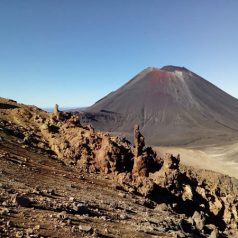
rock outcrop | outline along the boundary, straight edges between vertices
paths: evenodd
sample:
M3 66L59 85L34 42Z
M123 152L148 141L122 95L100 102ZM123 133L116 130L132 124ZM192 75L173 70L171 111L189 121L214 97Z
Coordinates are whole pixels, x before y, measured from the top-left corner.
M165 204L178 214L184 214L184 220L181 221L181 226L185 233L194 234L199 234L199 237L207 237L218 232L219 234L228 235L238 230L238 198L237 193L230 177L212 172L202 170L197 172L194 170L186 168L180 165L180 155L175 156L168 154L162 158L158 157L151 147L146 147L144 138L137 125L134 129L134 145L132 145L125 139L114 136L111 136L106 133L97 131L90 125L81 125L78 118L71 113L59 112L57 106L54 113L55 117L50 114L33 107L29 108L12 102L7 102L11 105L11 109L6 109L8 114L3 111L1 115L1 125L2 130L10 135L16 136L22 145L35 149L37 152L42 151L62 161L66 164L78 168L79 173L83 171L94 173L106 174L116 183L120 185L123 190L143 196L146 200L145 205L155 209L157 204Z
M60 115L59 108L58 104L55 104L54 108L54 112L53 113L54 117L58 120L60 119Z
M226 232L237 229L237 197L233 191L225 192L221 183L209 183L209 180L203 179L196 175L190 171L185 171L180 168L180 156L174 156L170 154L163 158L158 158L155 152L149 147L145 147L144 137L140 132L138 126L135 126L134 135L134 147L128 142L117 137L112 137L105 133L97 132L90 126L70 127L68 119L63 123L59 122L53 126L57 127L57 132L47 134L46 138L49 142L51 148L58 156L66 162L72 162L81 169L91 172L99 172L107 174L111 174L113 179L117 181L126 190L138 193L156 203L168 203L176 212L185 214L188 218L187 225L192 233L196 231L205 236L206 232L204 227L212 225L216 227L222 232ZM224 175L223 179L229 183L229 178Z

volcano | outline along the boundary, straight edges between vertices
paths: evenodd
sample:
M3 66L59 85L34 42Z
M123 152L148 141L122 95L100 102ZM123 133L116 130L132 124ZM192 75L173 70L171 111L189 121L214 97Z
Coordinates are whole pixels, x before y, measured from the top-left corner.
M213 144L226 140L237 139L238 131L238 100L223 91L198 75L183 67L169 66L159 68L150 67L145 69L116 91L112 92L87 109L83 117L83 121L90 123L98 129L111 132L125 136L130 139L134 124L139 124L142 131L150 145L185 145L209 143Z

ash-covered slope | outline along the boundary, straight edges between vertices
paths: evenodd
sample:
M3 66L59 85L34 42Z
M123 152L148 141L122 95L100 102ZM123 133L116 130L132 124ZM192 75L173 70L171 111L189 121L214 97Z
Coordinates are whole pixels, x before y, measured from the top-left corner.
M199 76L185 68L170 66L166 66L160 69L156 68L148 68L137 75L126 84L97 102L87 110L84 120L91 123L99 129L122 133L128 136L134 124L139 124L149 143L155 145L163 144L170 145L176 145L207 142L210 140L211 143L217 142L222 138L229 137L229 139L237 134L238 126L238 100L234 98Z

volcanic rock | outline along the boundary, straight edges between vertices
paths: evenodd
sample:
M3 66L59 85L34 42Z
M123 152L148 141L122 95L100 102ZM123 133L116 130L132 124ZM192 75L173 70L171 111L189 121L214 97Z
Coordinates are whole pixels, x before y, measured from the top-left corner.
M0 135L4 137L4 142L0 142L0 160L1 170L5 172L0 175L1 181L5 186L0 188L0 200L1 204L6 201L2 206L11 206L10 212L17 215L6 219L18 222L17 230L13 230L7 226L7 220L0 228L0 232L4 232L7 237L16 236L16 232L24 231L23 236L29 227L23 226L30 223L45 228L38 231L44 230L51 234L59 229L68 237L72 237L71 225L75 226L80 233L79 226L83 224L91 226L92 222L102 230L102 226L107 226L115 231L115 223L117 228L122 226L116 221L126 213L127 217L120 232L126 237L139 234L139 237L152 237L152 235L161 235L161 230L167 232L164 236L184 231L190 235L194 234L203 238L206 226L214 226L222 236L236 234L238 219L237 207L238 208L237 184L234 179L214 172L183 167L180 163L180 156L168 155L161 157L156 154L151 147L146 147L146 140L138 126L134 129L135 140L133 145L125 139L95 130L92 126L87 126L80 124L73 114L61 112L59 118L52 119L52 115L34 107L27 106L1 99L4 109L0 109L1 128ZM27 139L28 147L22 149L20 141L28 131L31 136ZM118 195L118 190L114 189L116 184L128 195L124 198ZM48 126L48 130L41 127L45 122ZM7 216L6 212L1 212L1 218ZM35 192L37 185L41 188L40 192ZM124 237L117 233L113 237ZM161 205L164 209L159 209L159 204L167 204ZM163 224L158 232L157 227ZM35 118L43 118L36 122ZM44 219L48 217L55 221ZM12 202L13 194L16 199ZM4 104L11 104L10 108ZM56 227L54 231L49 227ZM84 180L78 178L83 176Z

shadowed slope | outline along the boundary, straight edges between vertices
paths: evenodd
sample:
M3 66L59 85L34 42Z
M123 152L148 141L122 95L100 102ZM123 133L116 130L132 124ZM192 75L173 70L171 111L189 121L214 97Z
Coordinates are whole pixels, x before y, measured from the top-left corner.
M84 120L91 123L99 129L120 133L129 136L130 129L136 123L140 124L142 131L146 136L150 144L157 145L161 144L172 145L177 145L188 144L196 142L201 143L218 143L220 136L230 139L234 137L238 129L238 100L229 95L204 79L185 68L170 66L166 66L160 69L156 68L148 68L137 75L126 84L114 92L111 93L97 102L87 110Z

